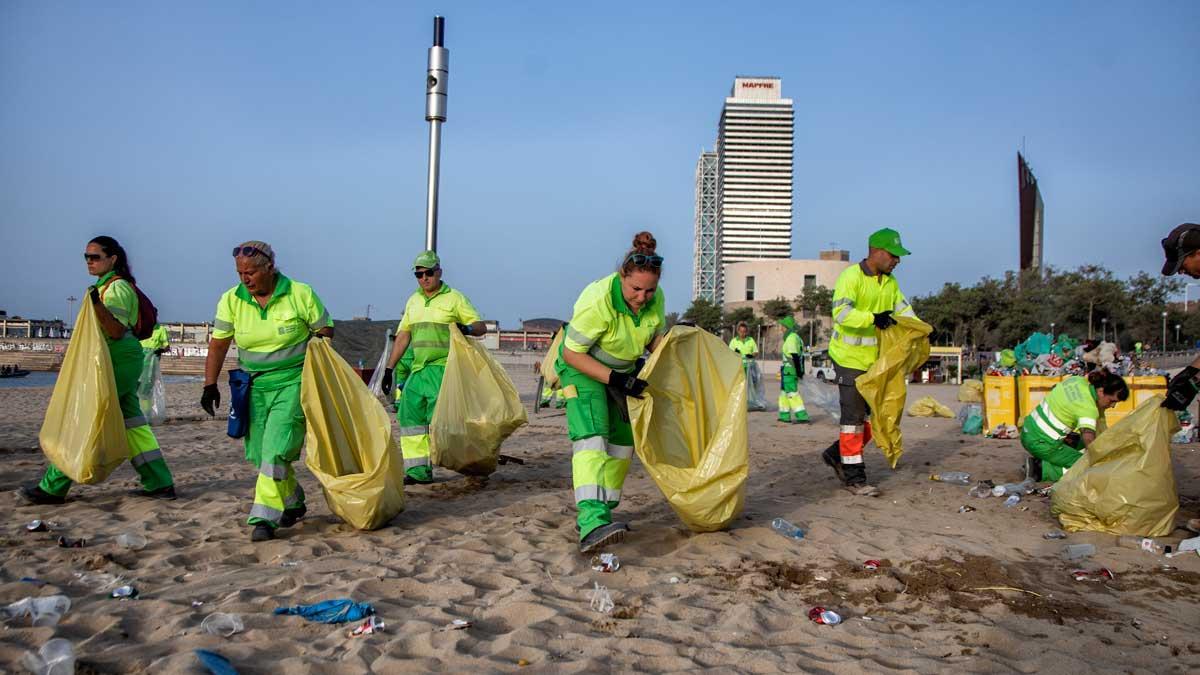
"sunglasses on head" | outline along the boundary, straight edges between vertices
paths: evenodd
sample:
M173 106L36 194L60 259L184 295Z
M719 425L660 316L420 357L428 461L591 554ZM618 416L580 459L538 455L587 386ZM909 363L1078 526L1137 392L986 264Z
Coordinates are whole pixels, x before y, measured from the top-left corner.
M631 254L627 259L627 262L631 262L637 266L649 266L655 268L660 268L663 261L663 256L640 254Z
M107 256L100 254L95 254L85 253L83 254L85 261L91 262L97 262L101 260Z
M430 278L434 277L437 272L440 271L440 268L430 268L432 269L418 270L414 270L414 275L417 279L426 278Z
M260 249L252 246L239 246L233 248L232 256L236 258L240 256L247 257L251 257L256 255L260 255L269 259L272 257Z

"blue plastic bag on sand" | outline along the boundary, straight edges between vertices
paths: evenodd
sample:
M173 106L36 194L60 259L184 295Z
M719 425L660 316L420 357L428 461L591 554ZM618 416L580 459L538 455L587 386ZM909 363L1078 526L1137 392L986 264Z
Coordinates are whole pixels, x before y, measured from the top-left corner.
M227 659L219 654L211 651L201 649L197 649L193 651L197 658L204 667L213 675L238 675L237 671Z
M326 601L310 605L300 605L293 607L279 607L274 610L274 615L299 615L310 621L324 623L340 623L357 621L374 614L374 608L368 603L360 603L347 599L339 599Z

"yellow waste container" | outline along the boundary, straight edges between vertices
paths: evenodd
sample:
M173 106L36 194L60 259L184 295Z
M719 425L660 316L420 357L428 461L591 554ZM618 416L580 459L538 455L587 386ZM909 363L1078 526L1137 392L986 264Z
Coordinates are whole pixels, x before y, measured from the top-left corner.
M1163 376L1135 376L1124 378L1130 390L1130 396L1126 401L1118 403L1104 413L1107 426L1111 426L1132 412L1144 401L1155 396L1165 396L1167 389L1167 379Z
M988 375L984 377L984 399L985 431L993 430L1000 424L1016 426L1016 387L1014 377L1010 376Z
M1049 393L1054 386L1063 381L1063 376L1037 376L1023 375L1017 377L1018 405L1019 420L1016 425L1021 426L1026 416L1035 409Z

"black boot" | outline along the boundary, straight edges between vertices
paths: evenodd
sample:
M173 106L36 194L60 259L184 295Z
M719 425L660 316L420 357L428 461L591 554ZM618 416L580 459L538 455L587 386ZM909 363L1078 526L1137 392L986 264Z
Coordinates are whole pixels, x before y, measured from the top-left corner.
M174 486L170 485L156 490L151 491L143 489L137 489L129 491L128 495L139 497L168 500L175 500L177 497Z
M270 526L264 523L255 524L251 537L251 542L261 542L275 539L274 529Z
M57 505L65 503L65 497L57 496L48 493L44 491L37 485L23 486L19 491L18 495L27 502L33 505Z
M291 527L301 520L305 515L307 511L305 504L300 506L284 510L279 526L285 528Z
M839 481L846 484L846 478L840 455L840 442L836 441L823 451L821 457L823 462L833 469Z

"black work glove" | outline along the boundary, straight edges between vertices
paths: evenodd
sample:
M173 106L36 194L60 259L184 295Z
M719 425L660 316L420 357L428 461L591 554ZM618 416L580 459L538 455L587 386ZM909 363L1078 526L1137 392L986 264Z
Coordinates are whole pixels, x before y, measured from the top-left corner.
M161 357L162 356L168 351L168 348L163 348L161 349L155 350L155 354Z
M101 299L98 288L95 285L90 288L89 296L91 301L93 305L97 305L101 303Z
M472 335L472 326L465 324L458 323L460 324L456 324L460 331L464 336L468 336Z
M204 385L201 401L201 407L211 416L215 416L215 409L219 408L221 395L217 384Z
M392 392L394 383L394 368L386 368L384 372L381 384L382 393L386 396L390 396Z
M794 354L790 356L793 366L798 377L803 377L803 364L801 358L798 354Z
M625 396L630 396L641 399L641 395L649 383L634 376L636 375L623 373L613 370L610 374L608 383L608 387L618 394Z
M896 324L897 322L892 316L892 310L888 310L886 311L874 314L874 324L879 330L884 330Z
M1081 437L1079 433L1072 431L1065 435L1063 439L1063 443L1073 448L1078 449L1081 443Z
M1189 407L1200 388L1197 379L1200 374L1200 369L1188 366L1172 378L1168 386L1166 398L1161 407L1176 411L1182 411Z

